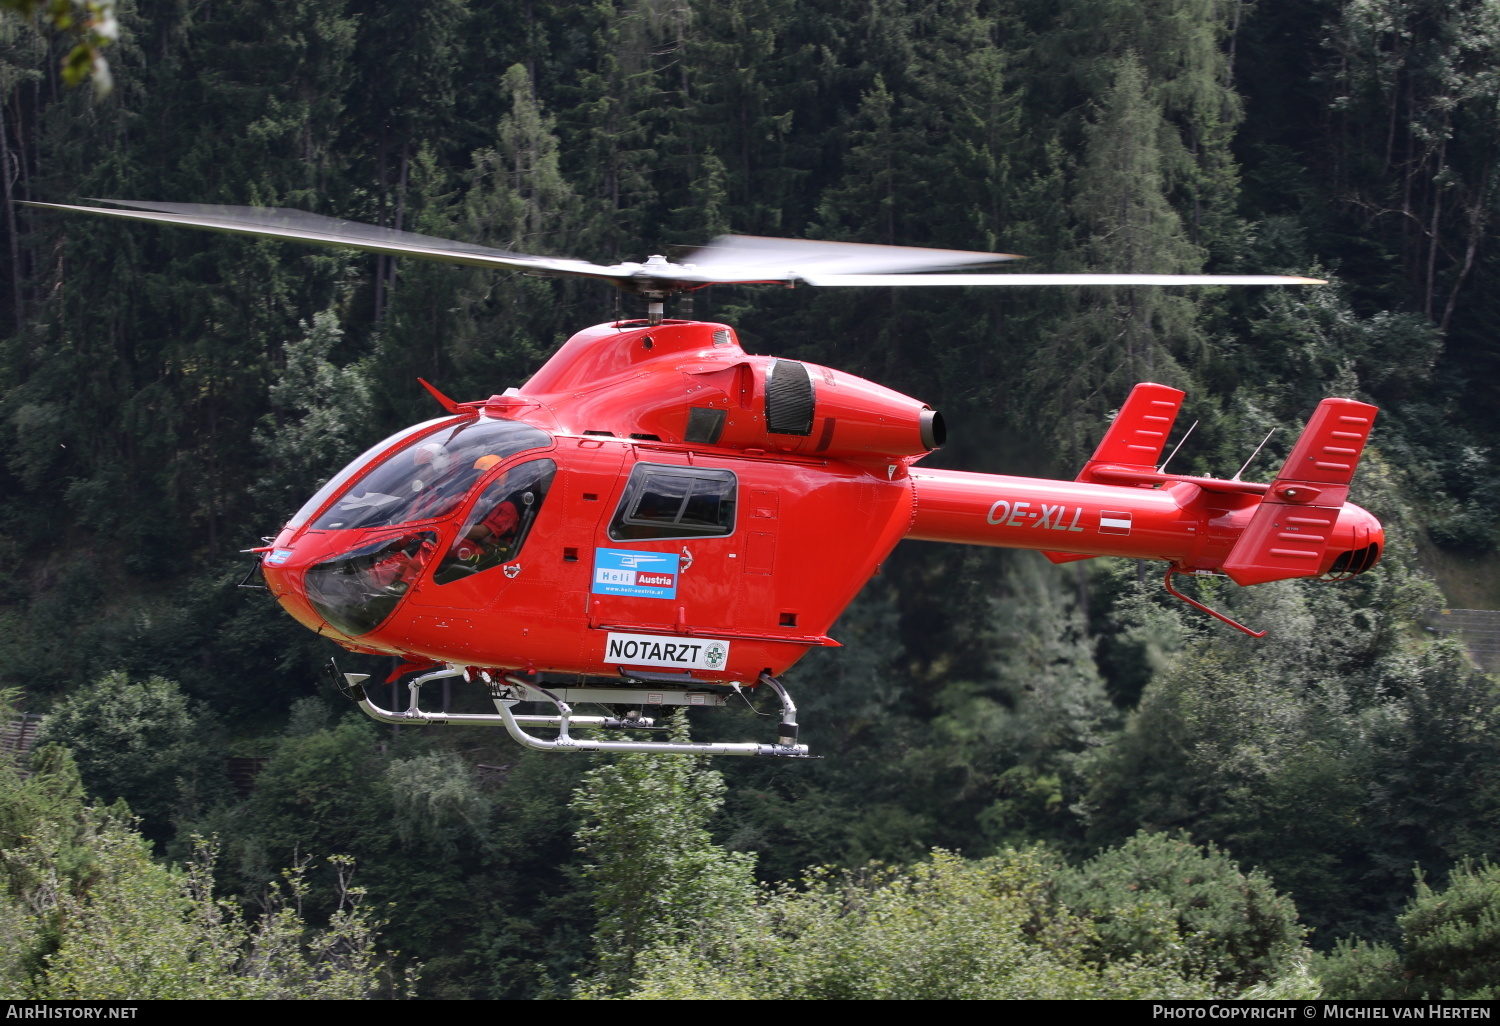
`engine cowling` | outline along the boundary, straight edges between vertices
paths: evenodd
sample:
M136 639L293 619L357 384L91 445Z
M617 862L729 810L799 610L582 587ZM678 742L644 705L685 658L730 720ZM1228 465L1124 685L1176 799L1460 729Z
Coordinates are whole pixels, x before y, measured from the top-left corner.
M668 322L661 325L602 325L577 334L514 398L496 397L485 410L504 417L503 404L546 406L557 419L556 427L567 431L605 433L637 439L859 460L905 458L924 454L944 444L946 431L940 414L915 399L852 375L801 361L744 354L728 325L696 322Z
M788 439L801 436L791 450L804 454L856 459L864 457L908 457L924 454L943 445L947 433L940 414L915 399L863 379L828 368L786 360L775 360L767 370L766 403L767 434L772 443L785 449Z

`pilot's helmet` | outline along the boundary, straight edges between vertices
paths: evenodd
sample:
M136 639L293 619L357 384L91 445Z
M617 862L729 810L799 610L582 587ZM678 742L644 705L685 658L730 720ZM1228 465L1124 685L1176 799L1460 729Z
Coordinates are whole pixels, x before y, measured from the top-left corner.
M446 448L439 442L433 441L417 447L413 454L414 462L419 466L430 466L435 473L440 474L444 472L452 462L452 457Z
M502 459L500 456L491 454L479 457L473 464L473 468L482 472L487 471L500 463Z

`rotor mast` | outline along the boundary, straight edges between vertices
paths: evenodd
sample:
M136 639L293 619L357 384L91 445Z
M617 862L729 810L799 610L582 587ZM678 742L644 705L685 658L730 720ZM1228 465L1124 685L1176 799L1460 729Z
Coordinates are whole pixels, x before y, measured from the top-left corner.
M682 272L690 269L674 265L661 254L653 254L640 266L634 278L617 281L618 286L634 291L645 299L647 304L647 319L650 326L657 326L662 323L665 312L665 302L670 296L687 290L690 286L682 282L673 280L672 271Z

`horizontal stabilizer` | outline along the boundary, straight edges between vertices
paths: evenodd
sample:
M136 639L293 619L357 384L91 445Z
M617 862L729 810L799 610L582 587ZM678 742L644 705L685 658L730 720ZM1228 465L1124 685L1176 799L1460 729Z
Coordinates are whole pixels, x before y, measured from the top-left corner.
M1093 555L1073 553L1048 551L1041 553L1050 561L1055 564L1061 564L1097 558Z
M1237 583L1244 586L1277 580L1318 575L1325 558L1327 547L1378 409L1371 405L1347 399L1329 398L1321 402L1250 522L1226 558L1222 569Z
M1095 481L1094 470L1099 467L1108 466L1155 472L1161 461L1161 456L1185 395L1183 391L1160 384L1144 382L1137 384L1109 427L1092 456L1078 476L1078 481Z

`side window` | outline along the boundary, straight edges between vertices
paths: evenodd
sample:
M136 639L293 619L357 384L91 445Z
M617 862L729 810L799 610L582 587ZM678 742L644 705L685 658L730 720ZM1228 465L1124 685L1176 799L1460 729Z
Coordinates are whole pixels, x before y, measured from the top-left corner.
M633 470L622 499L610 524L609 537L617 541L726 536L734 530L737 491L737 479L732 471L638 463Z
M555 476L557 466L552 460L542 459L525 463L511 469L486 486L473 506L460 531L434 574L434 582L440 585L454 582L512 561L519 553Z

